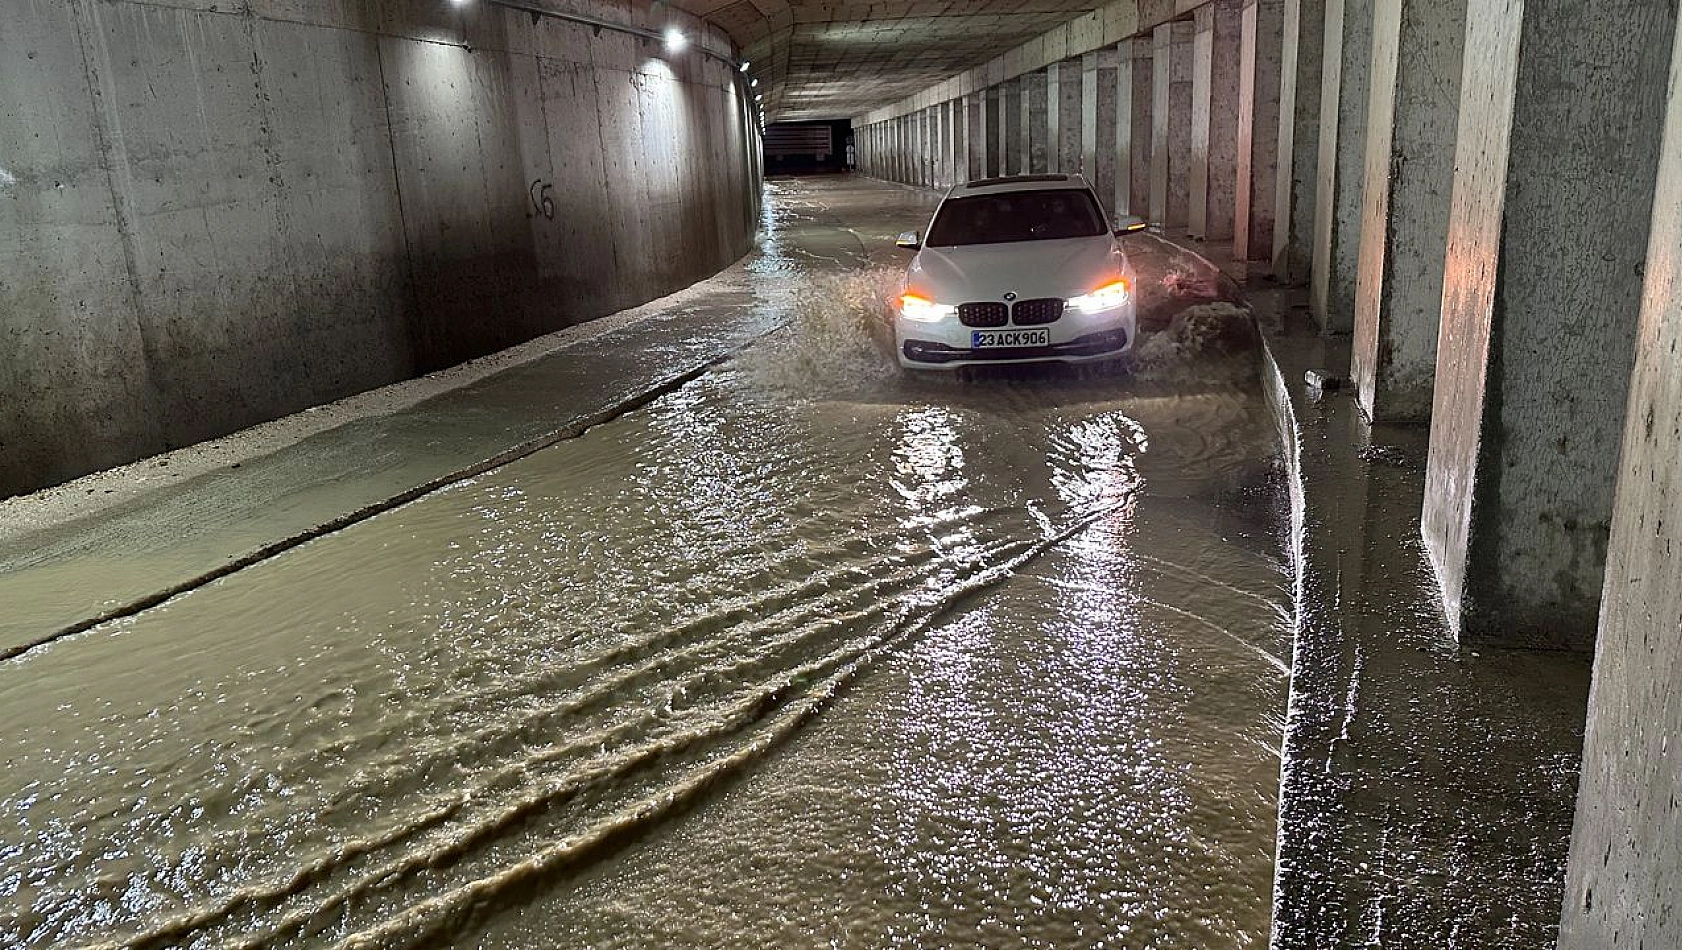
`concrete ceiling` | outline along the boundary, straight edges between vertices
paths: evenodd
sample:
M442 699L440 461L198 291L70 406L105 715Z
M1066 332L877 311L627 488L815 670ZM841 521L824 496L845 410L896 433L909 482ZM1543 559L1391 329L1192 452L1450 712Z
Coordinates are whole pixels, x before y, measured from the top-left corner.
M752 66L749 72L760 81L768 121L849 118L893 102L982 63L1054 27L1100 6L1102 0L897 0L822 2L811 0L667 0L671 5L708 19L729 33Z

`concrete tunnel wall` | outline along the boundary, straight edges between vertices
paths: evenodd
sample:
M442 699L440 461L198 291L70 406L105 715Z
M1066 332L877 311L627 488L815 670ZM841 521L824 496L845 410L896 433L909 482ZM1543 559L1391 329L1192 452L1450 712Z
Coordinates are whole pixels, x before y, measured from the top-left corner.
M758 134L734 69L694 48L669 57L650 39L491 6L425 2L246 0L211 6L189 0L13 0L0 41L0 498L46 486L479 356L677 290L724 267L749 249L757 222ZM729 41L677 12L656 23L631 3L572 5L573 10L646 28L678 20L692 38L729 57Z

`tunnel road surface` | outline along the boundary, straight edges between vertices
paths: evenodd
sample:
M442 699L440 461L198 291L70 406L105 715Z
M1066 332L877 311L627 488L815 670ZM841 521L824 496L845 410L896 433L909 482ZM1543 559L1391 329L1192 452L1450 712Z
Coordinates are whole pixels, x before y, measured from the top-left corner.
M315 539L160 604L0 663L0 719L8 724L0 800L0 945L24 947L1023 947L1258 948L1266 945L1290 605L1277 446L1251 353L1209 345L1219 307L1156 313L1164 326L1132 373L1015 372L962 381L902 376L879 344L883 289L893 281L889 234L920 225L927 199L864 181L775 183L771 219L831 222L816 250L773 226L757 274L795 287L783 329L639 408L525 457ZM676 323L668 347L693 345Z

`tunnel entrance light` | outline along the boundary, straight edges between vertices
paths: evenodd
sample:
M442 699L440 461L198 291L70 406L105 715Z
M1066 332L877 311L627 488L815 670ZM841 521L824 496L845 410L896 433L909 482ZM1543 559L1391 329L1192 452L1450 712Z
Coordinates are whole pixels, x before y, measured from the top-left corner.
M665 34L665 46L667 51L671 53L681 52L688 46L688 38L682 31L675 28L669 28Z

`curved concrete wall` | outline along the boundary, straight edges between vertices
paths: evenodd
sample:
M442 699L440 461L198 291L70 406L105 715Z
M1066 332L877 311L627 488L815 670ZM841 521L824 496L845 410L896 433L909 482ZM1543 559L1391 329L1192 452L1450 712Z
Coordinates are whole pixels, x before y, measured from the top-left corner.
M674 56L638 36L472 3L359 0L21 0L8 4L0 37L0 497L32 490L446 366L663 295L715 272L747 251L756 228L758 140L735 71L696 49ZM647 27L661 26L625 4L570 4L567 9ZM728 57L728 41L685 19L691 37Z

